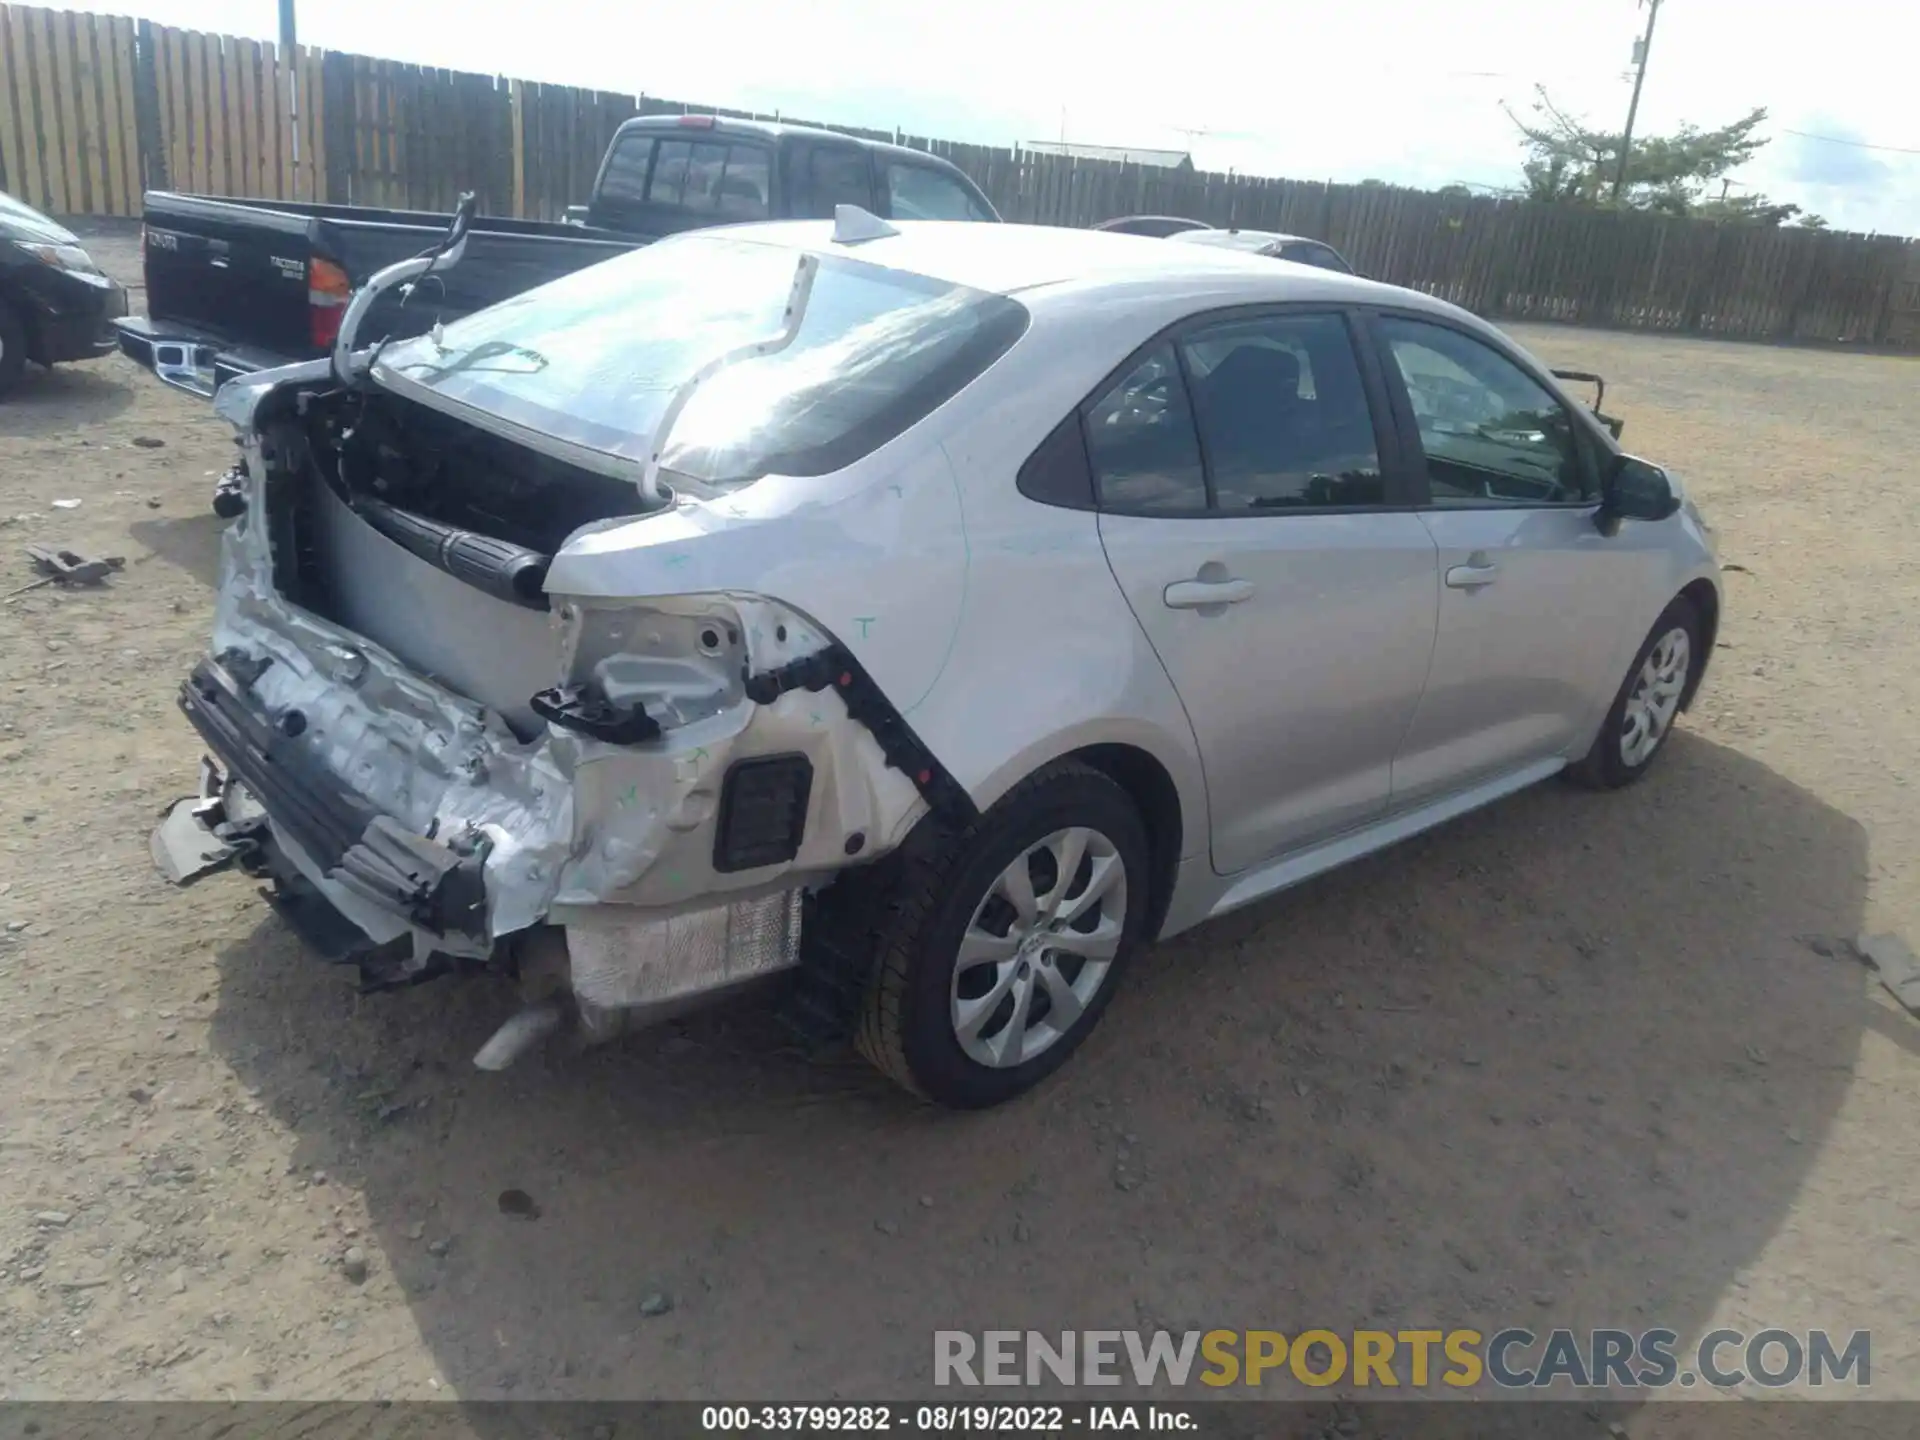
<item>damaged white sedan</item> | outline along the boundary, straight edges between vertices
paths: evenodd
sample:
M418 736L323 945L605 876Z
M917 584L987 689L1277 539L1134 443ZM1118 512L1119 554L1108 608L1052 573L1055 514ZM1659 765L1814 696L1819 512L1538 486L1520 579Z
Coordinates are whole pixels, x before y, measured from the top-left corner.
M799 1012L848 1028L889 1075L938 1102L977 1107L1018 1094L1060 1064L1099 1018L1131 950L1567 768L1603 786L1642 774L1699 682L1719 613L1717 570L1698 512L1495 330L1438 301L1341 275L1131 237L1032 228L886 223L849 209L835 222L742 227L671 238L408 341L353 352L358 301L334 359L230 382L217 405L241 436L212 647L180 697L208 749L201 789L155 832L155 856L178 879L230 860L271 879L280 910L314 947L388 986L475 964L519 975L527 1001L477 1059L496 1067L563 1023L598 1035L781 975ZM457 244L384 283L457 260Z

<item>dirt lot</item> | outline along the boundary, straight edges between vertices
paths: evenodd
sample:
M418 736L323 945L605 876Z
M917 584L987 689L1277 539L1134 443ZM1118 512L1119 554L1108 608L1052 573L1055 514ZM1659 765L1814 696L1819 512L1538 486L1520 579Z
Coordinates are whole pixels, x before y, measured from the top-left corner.
M1836 940L1874 929L1920 937L1920 565L1911 523L1920 482L1920 364L1891 359L1539 329L1523 338L1548 360L1604 371L1633 446L1676 467L1721 529L1729 615L1704 695L1649 785L1599 798L1551 785L1148 953L1094 1040L1052 1085L1001 1112L963 1118L916 1109L855 1063L803 1062L749 1009L484 1076L468 1059L512 1002L480 981L360 999L346 977L305 956L240 876L172 891L150 869L146 833L163 804L190 788L198 748L172 697L206 633L217 538L206 498L232 447L205 407L152 384L121 359L40 376L0 413L0 583L24 584L32 539L126 555L127 571L99 593L38 592L0 608L0 1014L0 1394L15 1397L849 1397L924 1393L936 1328L1624 1325L1872 1328L1875 1393L1920 1397L1912 1298L1920 1289L1920 1026L1887 1003ZM500 1212L509 1187L538 1202L532 1222ZM342 1273L348 1246L369 1258L364 1284Z

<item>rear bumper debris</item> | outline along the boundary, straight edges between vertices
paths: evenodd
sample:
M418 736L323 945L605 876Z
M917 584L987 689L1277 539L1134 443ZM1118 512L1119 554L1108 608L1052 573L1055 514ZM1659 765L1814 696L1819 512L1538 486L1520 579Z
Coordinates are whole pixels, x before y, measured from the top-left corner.
M202 758L200 793L174 802L150 836L150 852L162 875L175 885L186 885L229 864L240 854L239 838L220 833L227 828L223 805L226 778L209 758Z
M483 869L489 845L484 833L461 834L446 844L411 833L392 817L376 811L341 785L300 741L306 727L284 714L277 723L248 699L239 681L215 660L201 660L180 692L179 705L220 763L261 802L282 840L289 841L320 867L327 879L397 920L441 939L459 937L483 948L487 942Z
M152 838L155 863L178 884L229 864L275 881L269 897L305 942L330 960L356 962L372 988L409 984L453 968L491 967L520 977L524 1009L476 1060L497 1067L554 1032L554 1006L590 1040L738 991L798 966L804 898L849 867L885 856L928 811L971 819L973 804L842 643L798 610L767 594L719 589L634 596L542 590L538 608L426 555L344 504L318 529L300 530L299 498L320 481L287 459L302 452L278 430L269 445L243 412L257 397L243 383L216 403L242 430L244 465L234 471L212 645L180 691L179 704L208 750L200 796L174 807Z
M520 974L526 1005L475 1059L487 1069L505 1065L565 1025L595 1041L740 991L798 966L803 892L831 880L853 854L884 854L928 807L953 808L964 799L841 647L828 640L820 664L793 671L782 662L733 675L734 698L676 705L623 682L618 657L588 670L577 640L556 650L556 679L614 687L620 705L664 720L644 737L605 737L563 722L522 740L485 708L442 689L377 646L284 601L239 544L254 518L251 506L230 531L214 653L195 666L178 699L208 751L199 792L168 812L151 839L155 864L178 884L233 864L274 882L269 899L308 947L332 962L358 964L365 987L389 989L475 962ZM735 626L750 635L801 624L771 602L727 596Z

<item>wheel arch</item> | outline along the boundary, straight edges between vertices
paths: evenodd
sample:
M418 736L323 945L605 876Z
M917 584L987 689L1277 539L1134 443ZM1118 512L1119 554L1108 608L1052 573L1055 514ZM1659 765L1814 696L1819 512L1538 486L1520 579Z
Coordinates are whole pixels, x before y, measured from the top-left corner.
M1178 788L1165 766L1149 752L1131 744L1109 743L1088 746L1064 756L1100 771L1129 794L1140 814L1150 847L1150 900L1142 938L1156 939L1168 912L1184 852L1185 830Z
M1709 666L1715 648L1721 610L1720 592L1714 582L1704 576L1695 579L1682 588L1677 598L1687 599L1693 606L1700 618L1702 655L1694 666L1681 702L1681 710L1689 709Z
M1197 847L1204 847L1209 825L1207 794L1198 756L1191 748L1191 732L1172 736L1164 728L1141 722L1116 724L1110 718L1102 723L1068 729L1023 750L970 792L983 812L1028 777L1053 764L1067 759L1091 766L1119 785L1134 802L1149 833L1152 867L1151 904L1145 936L1155 938L1168 912L1182 861Z
M11 317L23 339L22 358L39 363L42 350L36 316L32 309L9 290L0 289L0 311Z

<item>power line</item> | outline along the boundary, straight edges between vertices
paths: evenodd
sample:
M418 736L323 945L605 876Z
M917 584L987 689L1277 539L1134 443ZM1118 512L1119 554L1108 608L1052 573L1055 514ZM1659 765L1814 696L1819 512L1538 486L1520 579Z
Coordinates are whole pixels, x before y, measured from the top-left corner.
M1920 148L1873 144L1866 142L1838 137L1815 134L1787 128L1783 133L1815 141L1871 150L1905 154L1920 154Z

